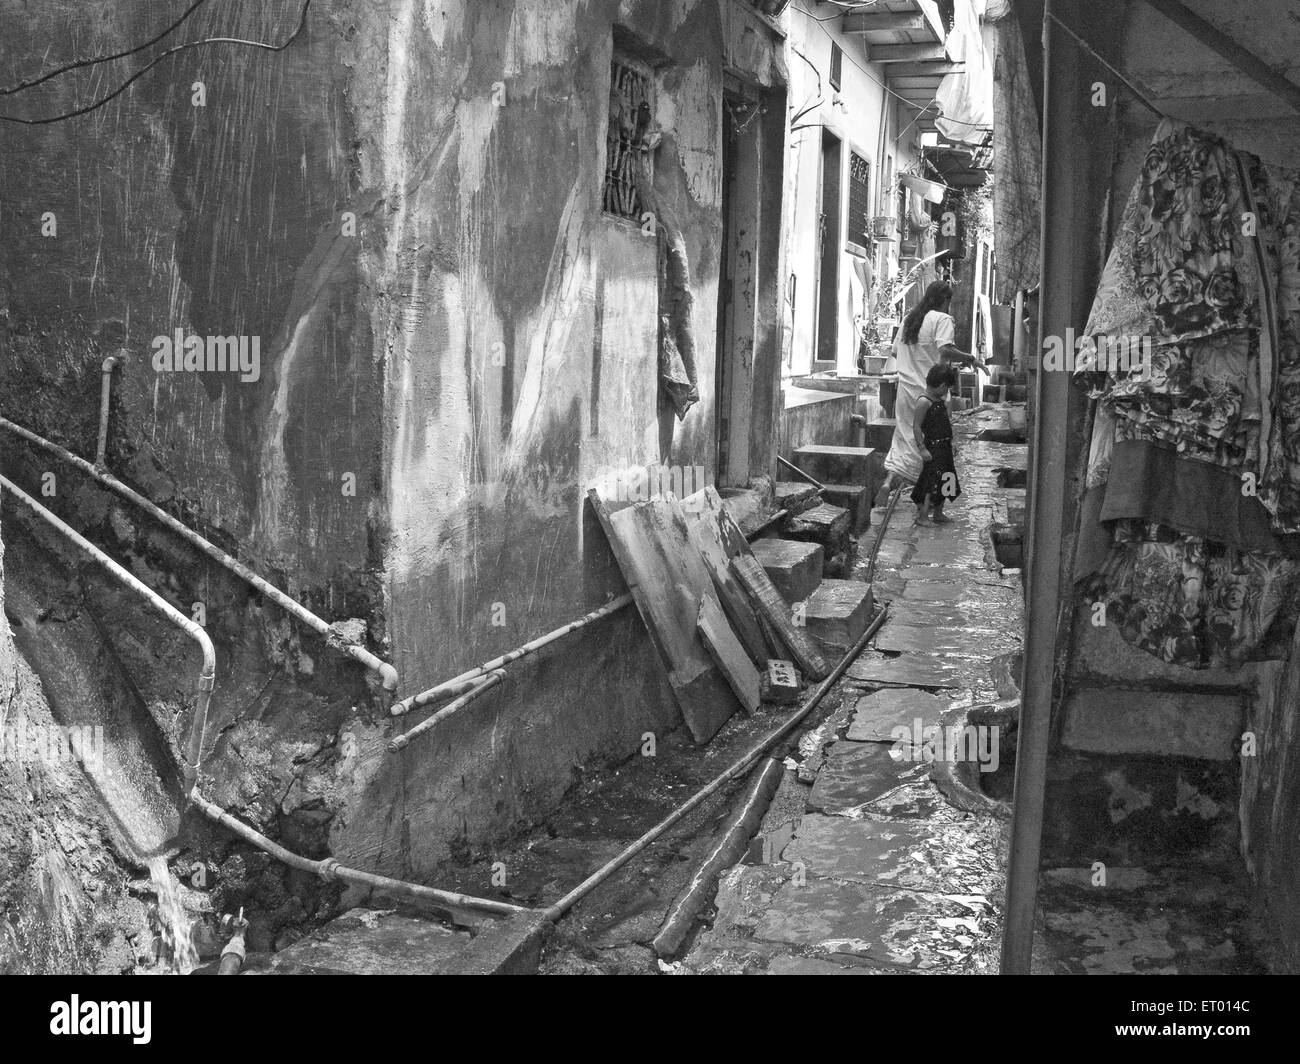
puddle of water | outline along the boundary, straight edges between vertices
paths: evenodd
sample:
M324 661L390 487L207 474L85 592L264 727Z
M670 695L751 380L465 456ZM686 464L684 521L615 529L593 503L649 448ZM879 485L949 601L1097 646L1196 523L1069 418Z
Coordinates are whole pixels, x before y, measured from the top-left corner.
M151 878L155 887L158 901L158 915L162 936L162 949L159 962L170 967L172 973L187 975L199 965L199 958L193 935L192 923L181 902L179 884L170 871L165 857L157 856L147 860Z

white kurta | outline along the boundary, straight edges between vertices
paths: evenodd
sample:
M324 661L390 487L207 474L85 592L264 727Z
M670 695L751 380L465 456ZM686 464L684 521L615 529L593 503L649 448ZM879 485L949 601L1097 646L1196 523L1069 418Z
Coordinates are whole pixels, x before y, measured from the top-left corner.
M919 477L924 464L915 441L914 420L917 403L926 390L926 377L930 369L942 361L941 348L955 343L955 321L949 314L929 310L923 321L915 344L902 343L901 333L894 346L898 375L898 383L895 410L896 425L889 453L884 467L906 481L915 482Z

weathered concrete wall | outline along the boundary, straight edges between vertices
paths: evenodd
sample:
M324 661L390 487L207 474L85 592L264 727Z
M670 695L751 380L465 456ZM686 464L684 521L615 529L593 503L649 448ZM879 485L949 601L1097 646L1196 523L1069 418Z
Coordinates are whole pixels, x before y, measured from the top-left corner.
M314 3L302 37L283 52L193 49L165 62L118 101L66 124L0 128L0 286L3 412L87 455L93 453L100 359L122 350L128 362L116 385L109 459L113 470L274 575L327 619L361 616L411 694L583 614L624 588L602 534L584 506L584 487L603 469L664 464L713 470L716 312L721 227L721 97L724 65L764 85L780 75L779 57L751 22L725 21L715 0L336 1ZM393 759L382 747L393 726L368 701L357 671L139 518L60 471L53 507L103 540L182 606L219 603L214 769L228 798L272 819L273 778L299 775L295 810L320 804L338 852L387 871L424 872L464 838L480 842L548 809L585 761L631 756L645 732L672 729L680 719L639 621L631 610L511 673L511 681L459 721ZM691 268L700 401L680 423L657 405L656 241L600 211L614 24L656 63L656 192L683 232ZM68 58L114 50L149 37L165 21L154 4L94 2L2 10L6 83ZM150 361L153 339L188 334L258 337L259 374L157 373ZM288 1L260 10L217 0L188 22L185 40L214 35L283 41L300 10ZM89 98L89 79L72 79L5 102L9 113L51 114ZM277 764L303 720L314 766L321 733L338 745L325 773ZM26 457L20 468L32 486L51 463ZM755 400L770 421L774 392L755 383ZM41 235L45 212L54 213L57 235Z
M815 398L807 395L807 390L796 390L786 395L798 395L798 399L789 398L781 420L779 455L789 461L793 461L793 452L800 447L811 445L831 445L848 446L853 444L853 427L849 416L862 409L852 394L819 393ZM783 470L780 479L790 479L789 470Z
M713 470L714 337L720 246L722 45L717 3L520 3L399 5L361 17L362 63L387 74L354 86L362 174L384 205L384 223L364 247L366 284L391 296L372 307L373 327L387 365L385 479L389 491L388 603L394 661L412 692L575 618L623 588L601 532L585 515L585 486L603 470L660 463ZM665 692L638 620L629 613L517 670L501 692L399 756L359 760L357 800L350 805L339 847L395 853L417 871L445 855L455 834L481 839L550 806L588 758L632 755L643 733L676 726L678 712ZM636 226L601 213L608 89L615 20L647 51L671 60L656 70L656 120L665 135L655 157L655 191L685 237L694 288L700 402L680 424L657 406L656 244Z

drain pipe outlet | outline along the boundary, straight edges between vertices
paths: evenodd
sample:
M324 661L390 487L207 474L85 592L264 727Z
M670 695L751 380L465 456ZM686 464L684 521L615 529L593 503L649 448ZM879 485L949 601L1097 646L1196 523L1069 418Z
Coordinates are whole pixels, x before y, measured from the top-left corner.
M198 695L186 751L187 763L183 770L186 797L191 795L198 772L204 729L211 695L215 682L215 647L202 627L182 613L106 554L5 477L0 476L0 486L29 508L34 514L59 532L111 573L117 580L133 591L198 643L202 654L202 664L198 684Z
M245 934L250 922L244 917L242 907L237 916L227 916L223 922L234 932L221 954L218 971L218 975L238 975L242 969L246 958Z
M863 415L858 413L851 413L849 416L850 423L856 428L854 446L859 447L865 446L868 427L869 423L867 418Z
M99 430L95 463L95 467L100 470L106 470L106 452L108 433L111 393L112 371L122 361L116 356L108 356L103 361L102 368Z

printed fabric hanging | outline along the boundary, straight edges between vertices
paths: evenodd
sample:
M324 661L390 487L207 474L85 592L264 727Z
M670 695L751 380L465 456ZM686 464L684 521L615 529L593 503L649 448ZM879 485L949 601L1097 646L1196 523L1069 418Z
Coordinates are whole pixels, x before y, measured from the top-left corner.
M1093 304L1075 367L1096 403L1075 570L1085 601L1104 604L1106 620L1125 640L1164 661L1197 668L1230 667L1265 653L1271 638L1288 638L1295 621L1300 565L1300 176L1265 164L1212 135L1166 119L1158 129L1128 203Z

